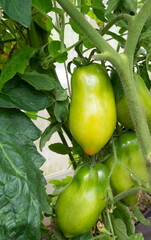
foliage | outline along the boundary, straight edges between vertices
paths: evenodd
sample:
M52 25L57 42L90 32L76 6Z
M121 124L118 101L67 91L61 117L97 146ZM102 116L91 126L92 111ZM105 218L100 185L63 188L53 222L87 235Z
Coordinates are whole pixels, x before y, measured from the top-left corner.
M40 168L45 160L36 148L34 142L39 138L41 151L47 142L51 140L52 135L57 131L62 143L49 144L49 149L59 154L64 154L68 155L70 163L75 171L83 164L92 164L105 161L112 151L116 157L116 149L112 139L96 154L91 157L85 153L70 132L68 120L71 94L70 89L69 77L74 65L76 68L99 60L107 70L113 86L116 101L122 98L124 94L127 98L131 117L144 155L149 175L151 177L150 157L151 153L150 136L145 118L138 101L133 76L133 70L140 75L150 91L151 85L150 79L151 65L151 53L150 49L151 39L151 0L133 0L109 0L105 2L101 0L56 0L0 0L0 164L0 239L23 240L32 239L39 240L44 235L49 239L66 239L56 225L54 233L52 237L42 223L44 215L49 216L55 221L55 207L57 196L71 180L71 178L61 181L53 181L55 192L48 196L45 189L46 181ZM88 232L69 240L108 239L134 239L143 240L142 234L135 234L134 224L136 219L145 225L149 225L148 221L144 218L138 207L134 206L130 208L119 201L126 196L142 192L151 192L149 183L145 185L133 188L114 197L108 184L106 194L109 200L96 225ZM38 112L44 109L49 113L48 126L42 133L31 120L39 118ZM68 90L63 88L57 74L57 63L64 65L66 70ZM69 46L65 44L66 24L70 26L72 32L77 35L78 41ZM112 136L117 137L129 130L118 123ZM75 57L69 62L69 55L71 48L75 53ZM91 26L86 19L91 19L96 28ZM111 44L114 39L117 48L112 49ZM71 141L70 147L66 140L65 133ZM53 32L58 33L58 38L54 39ZM112 29L112 25L117 30Z

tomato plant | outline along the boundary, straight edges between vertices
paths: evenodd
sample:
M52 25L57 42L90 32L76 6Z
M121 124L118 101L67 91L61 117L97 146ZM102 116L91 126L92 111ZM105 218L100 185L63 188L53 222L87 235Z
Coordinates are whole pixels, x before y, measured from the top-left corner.
M139 209L139 202L134 206L128 206L136 202L136 195L151 194L151 165L150 106L151 102L150 95L151 81L150 83L151 61L150 46L151 38L150 30L151 24L151 0L117 0L113 1L91 0L4 0L0 0L0 164L0 239L28 240L33 239L38 240L44 237L48 239L70 239L74 240L95 239L143 239L142 235L135 234L135 219L146 225L150 224L143 216ZM75 174L71 183L68 178L54 183L54 191L50 196L46 191L46 181L41 168L45 160L34 144L39 139L39 148L41 152L48 142L49 150L67 156ZM61 81L62 76L58 74L60 65L64 67L66 75L68 89L63 87ZM55 225L52 234L43 223L44 216L50 217L51 224ZM45 120L48 124L44 131L38 128L34 122L41 119L42 125ZM107 165L110 171L103 181L101 167ZM61 142L51 144L51 138L54 133L58 134ZM76 38L69 45L68 28ZM38 113L44 109L48 115L47 119ZM121 172L126 177L121 179Z

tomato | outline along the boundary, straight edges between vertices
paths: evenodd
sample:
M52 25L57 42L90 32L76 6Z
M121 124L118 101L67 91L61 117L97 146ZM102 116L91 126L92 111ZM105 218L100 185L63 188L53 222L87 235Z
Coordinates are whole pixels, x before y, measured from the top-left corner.
M115 143L118 161L123 165L128 168L138 177L146 182L150 181L149 180L147 171L146 167L140 147L135 133L133 132L128 132L123 134L119 137L120 138L115 139ZM119 163L116 163L114 170L111 176L111 186L115 195L132 188L138 185L138 182L136 182L134 176L131 176L131 173L120 165ZM137 201L137 199L136 195L132 195L123 199L123 201L129 205L134 205ZM108 168L110 172L114 162L114 158L113 154L106 160L105 164Z
M105 196L107 186L108 170L104 164L100 163L95 166L82 166L75 174L72 181L61 193L58 198L56 205L56 220L59 227L67 238L71 238L89 231L95 224L103 209L106 206L107 200Z
M99 151L108 141L112 135L115 127L116 121L116 112L115 101L112 86L110 80L104 67L98 64L89 64L91 65L81 67L74 72L71 79L71 84L72 92L70 109L69 116L69 125L72 135L81 146L85 152L89 155L93 155Z
M145 84L143 80L139 75L135 73L134 76L135 83L138 96L140 103L145 113L149 127L151 128L151 95ZM130 114L127 100L125 95L124 95L116 102L117 114L117 118L118 120L121 124L129 129L133 129L134 128L132 120Z

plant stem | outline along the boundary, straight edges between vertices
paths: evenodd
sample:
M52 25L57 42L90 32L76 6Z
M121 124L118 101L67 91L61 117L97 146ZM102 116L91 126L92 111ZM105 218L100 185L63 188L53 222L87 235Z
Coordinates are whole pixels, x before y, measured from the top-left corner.
M120 14L118 15L109 22L100 32L102 36L117 22L121 20L126 20L124 21L129 22L131 18L131 16L127 14Z
M70 159L72 163L72 167L73 165L74 171L76 169L77 165L74 158L71 153L71 152L68 154ZM64 145L65 144L68 148L68 146L67 142L62 132L60 131L58 131L58 133Z
M64 67L66 76L68 89L69 95L71 98L71 93L70 86L68 73L67 69L66 62L64 62Z
M125 52L129 57L133 58L137 42L142 29L147 19L151 14L151 0L146 0L142 8L141 9L138 14L132 17L131 18L129 22L128 32L128 36L125 48Z
M62 7L70 16L76 23L78 26L87 36L95 45L100 51L105 52L109 52L114 55L116 56L114 57L118 56L117 52L111 47L91 25L84 17L81 12L79 12L76 8L71 2L70 0L65 0L67 1L61 0L57 0L57 1Z
M136 194L140 191L142 190L144 192L149 192L145 189L147 188L143 188L140 186L136 187L135 187L125 191L115 196L113 199L114 204L124 198L131 195Z
M106 208L107 217L109 222L111 232L114 240L115 240L115 236L112 224L110 216L110 214L107 207Z

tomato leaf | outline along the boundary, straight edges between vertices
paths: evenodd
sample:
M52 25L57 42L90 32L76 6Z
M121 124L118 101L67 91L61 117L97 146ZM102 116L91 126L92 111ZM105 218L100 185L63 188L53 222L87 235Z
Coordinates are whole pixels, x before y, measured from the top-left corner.
M53 92L55 96L56 101L63 101L67 99L67 91L64 89L59 89L55 88L53 91Z
M71 17L69 20L69 23L74 32L76 32L78 34L82 35L83 33L83 32L73 20Z
M49 148L50 150L59 154L65 155L70 153L70 151L69 147L64 144L60 143L55 143L50 145L49 144Z
M37 140L40 136L41 135L40 131L25 114L16 109L8 109L0 108L0 131L1 131L7 127L7 132L10 134L15 135L19 138L26 137L33 141ZM12 120L13 118L13 122Z
M116 237L117 235L117 240L127 240L128 236L127 235L127 231L125 223L121 220L123 219L117 218L115 219L113 219L113 225L115 233Z
M87 240L91 238L92 238L93 234L92 236L92 232L88 232L83 234L82 234L75 237L68 239L71 240Z
M51 123L45 130L42 135L40 141L40 148L41 152L42 150L45 145L47 141L49 141L54 132L61 130L60 129L60 128L59 124L55 124L55 125Z
M16 73L24 73L24 71L27 65L29 60L33 54L35 50L33 48L28 47L15 51L11 58L10 58L4 66L4 67L0 75L0 90L1 90L4 84L9 80L14 77Z
M134 216L137 218L140 223L146 226L151 226L151 222L148 221L143 215L138 206L131 206L133 211Z
M104 17L105 12L105 8L102 0L92 0L93 13L95 14L98 19L104 22L106 22L105 15Z
M43 13L47 13L50 12L53 6L52 7L52 3L51 0L42 0L44 1L38 0L32 0L32 5L37 9L40 11L45 12Z
M27 83L19 78L17 77L14 78L6 83L3 88L3 93L0 94L0 100L2 99L2 103L0 102L0 107L8 107L6 108L12 107L16 107L22 109L26 111L32 111L36 112L41 110L45 108L51 106L54 101L51 97L47 95L43 92L35 89Z
M54 82L56 82L56 80L48 75L44 74L41 74L35 71L33 72L25 72L25 73L21 75L22 74L18 75L24 80L30 84L36 89L39 90L43 90L50 91L56 87L54 86L58 85Z
M55 57L55 61L61 63L65 62L67 59L67 52L65 52L61 54L59 54L61 55L57 57L56 56L60 53L61 47L61 42L57 40L55 41L51 41L49 45L48 46L49 55L52 57Z
M39 13L37 13L37 14L33 16L33 18L34 22L35 22L43 29L47 31L51 31L52 30L54 25L53 26L52 20L53 19L49 16L45 14Z
M113 212L113 216L116 218L120 218L125 224L127 229L127 233L129 237L130 236L134 234L135 232L135 227L133 221L133 216L128 207L122 203L120 202L119 201L116 205L116 207Z
M116 8L120 0L108 0L107 4L108 6L106 10L105 15L108 15L110 12Z
M117 101L124 95L124 90L120 79L117 72L114 70L112 70L111 75L111 80L113 87L115 98L116 102Z
M144 238L142 234L143 233L139 233L135 234L129 237L128 240L144 240Z
M58 122L66 121L68 117L68 110L69 102L67 98L65 101L57 101L55 104L54 110L54 114Z
M44 194L45 190L44 186L46 183L41 171L38 169L41 167L45 160L37 151L35 146L32 141L38 139L40 132L27 116L23 113L16 109L0 109L0 157L1 161L0 176L0 207L1 211L0 224L0 239L11 239L12 237L16 240L20 238L24 240L40 239L41 206L48 206L45 198L41 199L42 194Z
M29 27L31 22L31 0L22 1L18 0L0 0L0 5L3 9L4 11L9 17L18 22L25 27Z
M146 64L141 64L139 67L139 74L142 78L144 81L146 85L149 90L151 89L151 81L149 77L148 70L147 72Z

